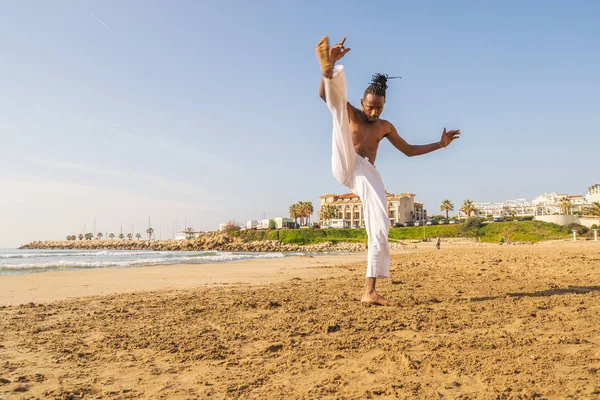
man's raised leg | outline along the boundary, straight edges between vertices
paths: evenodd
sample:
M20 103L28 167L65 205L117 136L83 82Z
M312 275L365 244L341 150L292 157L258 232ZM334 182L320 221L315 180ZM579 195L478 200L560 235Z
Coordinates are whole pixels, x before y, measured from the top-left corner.
M344 67L341 64L334 67L329 57L329 50L328 39L324 36L317 46L317 54L323 74L323 80L325 92L325 100L332 114L333 120L332 145L332 172L335 178L342 184L352 189L352 180L357 156L355 151L350 128Z

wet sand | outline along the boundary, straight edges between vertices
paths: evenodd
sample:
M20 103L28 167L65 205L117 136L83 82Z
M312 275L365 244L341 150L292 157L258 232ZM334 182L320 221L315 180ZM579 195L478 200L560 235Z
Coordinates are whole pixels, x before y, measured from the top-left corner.
M0 398L163 398L167 399L220 398L288 399L293 398L458 398L507 399L550 398L600 398L600 244L592 242L581 243L557 242L532 246L443 246L441 251L429 248L392 256L392 278L378 282L379 291L394 301L393 307L364 306L359 302L364 280L365 262L343 261L343 265L306 263L316 260L307 258L275 280L236 281L234 275L229 282L184 282L161 290L140 286L139 292L86 297L0 308ZM188 281L203 279L189 276Z
M346 254L331 254L311 257L305 256L297 256L269 259L256 259L225 263L191 264L137 267L129 268L111 268L38 273L23 275L0 276L0 306L17 305L33 302L37 303L89 296L171 289L187 289L218 285L237 285L264 284L284 281L300 274L307 277L317 277L320 273L311 267L353 262L366 259L366 252Z

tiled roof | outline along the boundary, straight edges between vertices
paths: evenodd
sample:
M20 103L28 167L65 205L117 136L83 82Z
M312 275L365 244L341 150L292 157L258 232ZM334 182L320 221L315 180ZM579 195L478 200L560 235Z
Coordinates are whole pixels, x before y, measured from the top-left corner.
M331 194L326 194L319 197L322 198L333 197L338 198L358 198L357 194L352 193L334 194L329 193ZM386 191L386 197L407 197L416 196L415 194L410 192L398 193L390 193Z
M334 200L333 202L329 202L328 204L341 205L360 204L361 204L361 201L357 199L358 200L351 200L347 201L338 199L339 200Z

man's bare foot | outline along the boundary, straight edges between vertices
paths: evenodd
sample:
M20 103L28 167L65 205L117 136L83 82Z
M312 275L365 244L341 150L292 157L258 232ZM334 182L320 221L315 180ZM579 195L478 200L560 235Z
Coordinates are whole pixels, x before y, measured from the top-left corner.
M372 293L365 293L362 298L361 301L362 303L371 304L382 305L386 306L391 304L391 302L387 299L374 292Z
M329 40L327 36L323 36L317 45L316 51L317 55L321 68L323 76L327 78L331 78L333 73L333 65L331 61L330 55Z

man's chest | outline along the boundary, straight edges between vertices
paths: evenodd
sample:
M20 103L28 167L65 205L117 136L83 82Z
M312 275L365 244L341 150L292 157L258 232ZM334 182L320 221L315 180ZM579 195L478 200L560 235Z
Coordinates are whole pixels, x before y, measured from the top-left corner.
M385 129L379 124L362 124L350 122L350 126L354 141L360 143L365 143L374 144L380 142L384 138L386 134Z

